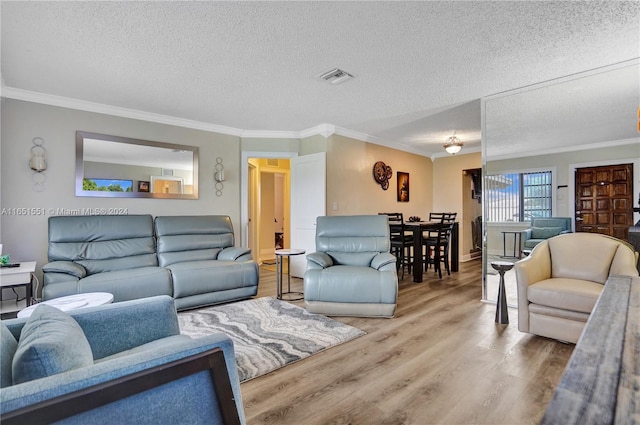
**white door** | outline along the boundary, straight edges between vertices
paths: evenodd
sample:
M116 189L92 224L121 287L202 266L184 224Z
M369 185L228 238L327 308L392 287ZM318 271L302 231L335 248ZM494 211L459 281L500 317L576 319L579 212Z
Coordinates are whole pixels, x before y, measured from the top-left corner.
M248 246L251 250L254 260L259 261L259 250L257 232L258 202L256 202L257 198L257 173L256 168L253 164L248 164L248 203L248 232L246 232L248 237L248 243L242 246Z
M291 158L291 248L305 249L307 254L315 251L316 217L326 215L326 153L318 153ZM302 278L306 269L306 255L290 256L291 264L291 276Z

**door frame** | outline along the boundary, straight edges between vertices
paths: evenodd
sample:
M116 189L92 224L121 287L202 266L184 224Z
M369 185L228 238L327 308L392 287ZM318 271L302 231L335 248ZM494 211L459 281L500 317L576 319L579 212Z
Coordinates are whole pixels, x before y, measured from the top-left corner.
M575 163L569 164L568 170L569 172L569 183L568 187L571 195L572 196L569 207L569 212L572 219L571 225L572 231L575 231L575 193L576 189L575 178L575 173L578 168L584 168L615 165L629 163L633 164L633 171L632 204L636 201L635 196L636 193L640 192L640 158L634 159L615 159L596 161L581 163ZM634 223L640 220L640 213L634 213L633 218Z
M248 174L249 164L248 162L249 158L278 158L289 159L299 156L298 152L284 152L280 151L276 152L254 151L241 151L241 164L240 187L241 191L240 198L240 236L241 246L248 247L249 227L249 179Z

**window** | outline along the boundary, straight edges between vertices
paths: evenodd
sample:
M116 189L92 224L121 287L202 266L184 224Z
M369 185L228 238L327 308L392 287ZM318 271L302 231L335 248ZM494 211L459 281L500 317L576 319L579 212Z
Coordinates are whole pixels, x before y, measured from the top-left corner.
M552 198L553 194L552 177L552 171L536 171L534 172L527 172L487 175L485 179L485 186L483 195L486 203L486 221L493 222L520 221L518 222L530 221L532 217L552 217Z

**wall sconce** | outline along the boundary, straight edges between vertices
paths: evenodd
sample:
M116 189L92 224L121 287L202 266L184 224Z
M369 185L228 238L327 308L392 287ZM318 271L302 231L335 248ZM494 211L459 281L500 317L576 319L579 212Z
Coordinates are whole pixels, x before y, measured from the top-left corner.
M31 149L31 157L29 161L29 168L36 172L33 174L34 188L37 191L44 191L44 184L46 177L43 172L47 169L46 156L46 150L43 145L45 141L40 137L35 137L32 141L33 145Z
M218 197L222 196L222 190L224 186L223 183L225 180L223 161L219 156L216 160L214 176L216 193Z

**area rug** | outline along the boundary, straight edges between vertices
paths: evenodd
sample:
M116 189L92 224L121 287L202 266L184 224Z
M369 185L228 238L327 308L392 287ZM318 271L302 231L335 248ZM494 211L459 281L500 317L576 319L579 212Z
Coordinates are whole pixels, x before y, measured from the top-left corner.
M213 333L220 332L226 334L233 340L240 382L249 380L363 335L363 331L322 315L309 313L304 309L295 305L269 297L265 297L244 301L178 313L181 332L194 338Z

